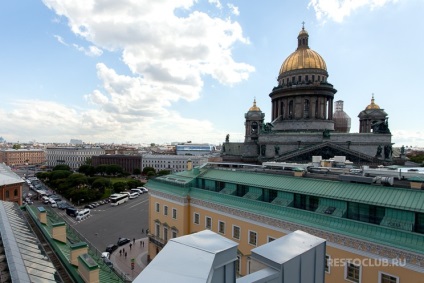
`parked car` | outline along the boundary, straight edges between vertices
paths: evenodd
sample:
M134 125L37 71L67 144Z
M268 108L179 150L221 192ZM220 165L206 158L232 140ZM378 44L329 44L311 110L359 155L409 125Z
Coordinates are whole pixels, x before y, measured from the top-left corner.
M119 247L115 244L111 244L107 246L105 251L110 253L110 254L118 248Z
M130 242L131 242L131 240L127 238L119 238L117 244L118 246L122 246Z
M103 258L104 263L110 268L113 269L113 263L109 260L111 259L105 258Z
M66 207L66 212L69 216L73 217L77 217L76 216L78 212L78 210L76 208L72 207L68 207L67 209Z
M101 255L102 258L105 258L110 259L110 252L103 252Z

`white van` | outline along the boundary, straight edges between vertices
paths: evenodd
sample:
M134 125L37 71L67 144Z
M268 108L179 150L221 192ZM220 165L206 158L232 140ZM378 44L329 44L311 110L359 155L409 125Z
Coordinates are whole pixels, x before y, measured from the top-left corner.
M129 196L130 199L134 199L138 197L139 195L139 193L137 192L131 192Z
M141 195L142 194L145 192L141 189L139 188L132 188L131 190L131 194L132 193L136 192Z
M77 213L76 220L79 221L80 221L86 218L90 215L90 209L85 209L83 210L82 210Z

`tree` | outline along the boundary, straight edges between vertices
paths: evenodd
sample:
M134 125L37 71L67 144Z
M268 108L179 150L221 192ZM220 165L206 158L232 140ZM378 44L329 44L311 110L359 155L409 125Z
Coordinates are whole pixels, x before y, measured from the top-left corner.
M128 188L135 188L141 186L142 186L145 184L141 182L141 181L133 179L129 180L128 179L127 184Z
M95 175L96 171L95 167L93 166L84 164L79 167L78 172L81 173L85 174L87 176L91 176Z
M142 172L144 175L148 175L148 172L153 172L155 175L156 171L153 167L144 167L142 171Z
M14 144L12 148L16 150L21 149L21 145L19 144Z
M102 175L102 176L106 174L108 165L104 164L103 164L101 165L100 165L96 167L95 166L96 173L98 173Z
M63 164L58 164L60 165L56 165L52 170L52 171L61 170L71 171L71 169L69 165Z
M138 168L134 168L133 173L133 175L141 175L141 170Z
M115 183L114 183L113 187L115 192L118 193L119 193L128 189L128 186L126 182L117 182Z
M92 158L91 157L87 157L85 161L85 165L92 165Z
M50 173L50 180L52 181L60 179L65 179L69 177L69 176L73 173L67 170L56 170L51 172Z
M120 165L112 164L113 165L108 165L106 168L106 173L109 175L114 175L121 174L123 173L123 169Z
M109 180L105 178L97 178L92 184L92 189L96 189L97 190L103 195L106 188L110 187L111 183L110 180Z
M167 175L171 173L171 171L169 170L161 170L156 174L159 176Z

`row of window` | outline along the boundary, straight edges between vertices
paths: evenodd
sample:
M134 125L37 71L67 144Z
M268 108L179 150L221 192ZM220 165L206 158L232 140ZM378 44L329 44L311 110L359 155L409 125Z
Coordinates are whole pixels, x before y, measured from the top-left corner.
M362 282L361 278L362 272L362 267L359 265L355 264L351 262L347 262L345 265L344 275L344 279L351 282L360 283ZM387 273L379 272L378 277L378 283L399 283L399 277L388 274ZM328 254L326 257L325 271L330 274L331 258Z
M156 222L155 230L156 228L155 235L156 237L161 238L166 242L168 241L169 228L168 226L164 226L163 229L163 235L161 235L161 224L157 223ZM176 230L172 229L171 232L171 238L176 238L178 235Z
M258 245L257 244L257 240L258 236L256 231L250 230L248 232L248 243L254 246ZM240 226L232 225L232 238L238 240L240 240L241 234L241 230ZM226 223L223 221L218 221L217 231L221 234L226 234ZM208 229L212 230L212 218L206 215L205 220L205 228ZM194 224L200 225L200 216L198 213L194 213L194 217L193 220ZM268 242L275 240L274 238L270 237L268 237Z
M173 208L172 209L172 217L173 219L177 219L177 209ZM169 206L165 205L163 207L163 214L166 216L168 216L168 207ZM160 205L161 204L157 203L156 202L155 207L156 212L160 213Z
M10 197L10 193L9 190L6 190L5 193L5 198L7 201ZM18 191L16 188L13 192L14 197L17 197L18 195Z
M297 76L297 80L296 81L296 76L292 76L291 78L283 79L279 82L282 84L285 84L299 82L307 82L311 81L312 82L316 82L325 81L325 77L322 77L318 75L316 80L315 74L310 76L308 75L302 76L301 75Z

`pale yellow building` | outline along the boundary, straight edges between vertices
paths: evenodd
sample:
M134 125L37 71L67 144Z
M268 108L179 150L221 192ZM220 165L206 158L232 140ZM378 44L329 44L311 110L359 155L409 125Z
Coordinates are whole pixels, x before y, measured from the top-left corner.
M298 229L327 240L326 262L326 282L339 282L416 283L424 282L424 191L401 188L323 180L262 172L255 168L219 168L215 164L153 179L147 183L150 204L149 213L149 258L154 258L166 244L169 239L208 229L239 243L237 271L242 276L252 272L250 256L252 249Z
M4 163L9 166L26 165L41 165L45 163L46 159L44 150L38 149L6 149L4 150L0 150L0 163Z

